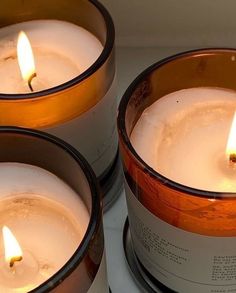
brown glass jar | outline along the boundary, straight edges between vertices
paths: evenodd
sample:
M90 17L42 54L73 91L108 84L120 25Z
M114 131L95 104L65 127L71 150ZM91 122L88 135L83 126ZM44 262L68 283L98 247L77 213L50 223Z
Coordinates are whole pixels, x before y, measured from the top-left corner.
M228 268L234 264L233 256L236 252L233 248L236 234L236 225L235 221L236 211L235 193L228 193L212 192L191 188L172 181L150 167L137 153L131 143L130 138L133 129L144 110L160 98L170 93L183 89L198 87L226 88L232 90L236 90L235 59L236 50L227 49L204 49L206 50L191 51L170 57L156 63L139 75L126 91L122 99L119 107L118 126L120 145L125 176L126 193L131 236L135 254L142 271L149 279L165 292L219 292L213 290L228 289L236 290L233 280L229 275Z
M104 251L104 243L102 219L102 208L101 199L95 176L89 165L76 150L66 143L50 135L36 131L27 129L11 127L0 127L0 163L18 163L30 165L41 168L52 173L65 182L68 186L74 190L77 195L81 199L88 211L89 215L89 221L87 230L76 250L68 261L62 266L60 270L38 287L29 292L97 292L96 290L103 290L108 293L108 286L106 276L106 269ZM41 245L47 247L49 240L45 237L42 241ZM30 214L31 207L29 204L28 209ZM15 188L17 191L17 182L15 182ZM47 225L47 219L45 219L45 225ZM52 236L54 231L50 231ZM21 198L19 193L18 198Z

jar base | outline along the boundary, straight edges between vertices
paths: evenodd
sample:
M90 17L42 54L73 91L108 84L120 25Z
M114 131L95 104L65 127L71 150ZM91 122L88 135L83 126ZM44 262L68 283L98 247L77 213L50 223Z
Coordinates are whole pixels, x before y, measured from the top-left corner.
M104 212L106 212L114 203L117 200L123 189L123 176L122 167L120 159L120 158L118 150L115 158L112 164L107 169L98 179L102 192L103 200Z
M132 243L129 225L128 217L127 217L123 230L123 247L127 265L128 265L129 270L134 280L143 293L172 293L177 292L170 289L164 285L151 275L142 265L138 259L134 251Z

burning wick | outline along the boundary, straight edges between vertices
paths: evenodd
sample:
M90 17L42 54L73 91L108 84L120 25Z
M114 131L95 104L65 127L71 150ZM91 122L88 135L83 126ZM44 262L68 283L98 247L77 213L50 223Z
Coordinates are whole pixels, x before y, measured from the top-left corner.
M3 237L5 252L5 259L8 264L9 264L10 268L13 268L16 261L17 262L22 261L23 257L22 256L22 251L20 246L18 242L12 233L10 229L6 226L5 225L2 229Z
M16 257L12 257L9 263L10 268L12 268L14 266L15 262L18 262L22 260L24 258L22 256L18 256Z
M34 92L33 88L31 83L34 77L35 78L37 76L36 72L34 73L29 77L28 81L28 85L32 93L33 92Z
M230 165L236 166L236 112L235 112L233 120L231 127L227 144L226 150L226 154L229 160Z
M236 163L236 154L234 153L235 154L230 154L229 159L230 162L234 164Z
M29 40L26 34L22 31L19 34L18 38L17 47L17 51L18 61L21 73L23 80L27 81L29 89L33 92L32 81L37 75L36 72L34 58L32 48Z

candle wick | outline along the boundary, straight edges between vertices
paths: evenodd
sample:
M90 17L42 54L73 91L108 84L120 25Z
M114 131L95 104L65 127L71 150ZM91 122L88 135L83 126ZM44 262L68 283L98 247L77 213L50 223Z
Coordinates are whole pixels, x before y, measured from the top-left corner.
M231 155L230 153L229 159L230 163L235 164L236 164L236 153L232 153Z
M10 260L9 266L11 267L9 268L13 268L13 267L16 261L17 262L18 262L22 260L24 258L21 256L15 256L17 257L12 257Z
M38 74L34 73L29 77L28 81L28 85L32 93L33 92L34 92L33 88L31 82L32 84L33 77L34 79L37 75Z

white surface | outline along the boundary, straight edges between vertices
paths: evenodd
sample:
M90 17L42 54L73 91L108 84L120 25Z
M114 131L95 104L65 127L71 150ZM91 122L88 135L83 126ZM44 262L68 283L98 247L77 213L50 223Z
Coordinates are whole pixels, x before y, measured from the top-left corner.
M123 227L127 214L125 196L124 191L120 197L114 205L104 216L104 224L107 255L108 277L112 293L141 293L141 292L136 285L129 272L126 264L123 251L122 240ZM118 92L119 100L127 88L137 75L150 65L161 59L184 50L185 52L186 48L128 48L123 47L117 49L118 84Z
M236 192L236 186L234 168L229 163L230 154L234 152L235 136L232 136L232 146L226 156L226 148L236 106L236 92L232 90L209 87L192 88L184 89L167 94L145 109L132 131L130 140L138 155L153 169L160 173L165 177L180 184L194 188L204 190L222 192Z
M235 15L236 7L236 0L230 0L225 1L221 0L200 0L196 1L192 0L144 0L146 1L138 0L100 0L110 12L115 22L117 35L117 44L124 46L190 46L236 46L235 30L236 24L236 19Z

